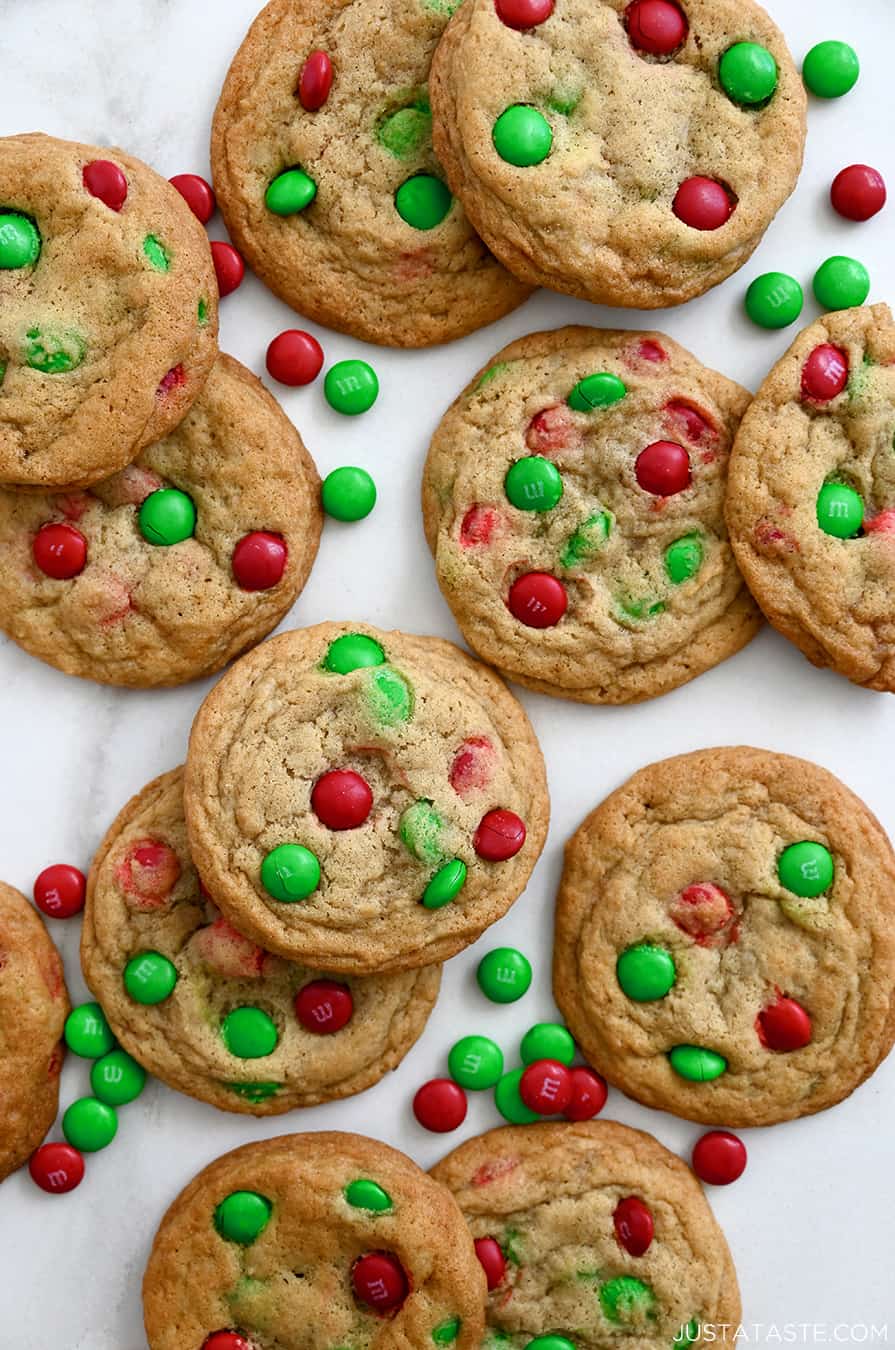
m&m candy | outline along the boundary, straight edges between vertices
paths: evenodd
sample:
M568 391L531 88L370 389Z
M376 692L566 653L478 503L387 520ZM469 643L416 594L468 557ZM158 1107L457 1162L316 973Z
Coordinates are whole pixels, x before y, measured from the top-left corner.
M449 188L442 180L431 174L419 173L406 180L396 191L394 201L397 213L405 223L416 229L423 231L433 229L445 219L453 204L453 198Z
M479 1035L471 1035L462 1038L453 1045L448 1055L448 1065L451 1076L461 1087L471 1090L483 1090L493 1087L503 1074L504 1058L500 1048L492 1039Z
M481 820L473 838L473 846L478 856L487 861L505 861L516 855L525 844L526 830L524 823L515 812L498 808L488 812Z
M245 1059L261 1058L271 1054L276 1047L279 1037L276 1026L272 1019L258 1007L242 1006L234 1009L226 1015L221 1024L221 1035L228 1050L235 1056Z
M345 1187L344 1194L346 1201L351 1207L365 1210L374 1213L388 1213L393 1207L392 1199L382 1186L370 1178L360 1178L350 1183Z
M315 49L308 56L301 67L296 92L302 107L307 111L317 111L324 105L329 96L333 81L333 67L329 55L321 49Z
M71 917L83 910L86 890L86 876L77 868L67 864L55 864L44 869L35 880L33 890L35 904L42 912L52 918L63 919Z
M115 1043L115 1038L101 1007L97 1002L87 1002L73 1009L65 1020L64 1036L67 1047L74 1053L84 1058L97 1059L111 1051Z
M727 1131L715 1130L705 1134L695 1144L692 1155L693 1169L701 1180L712 1185L727 1185L738 1179L746 1168L747 1152L745 1146L737 1136Z
M365 779L353 770L331 770L320 777L315 783L311 793L311 806L321 824L335 832L357 828L365 822L373 806L373 794Z
M679 185L672 204L673 213L685 224L700 231L710 231L722 227L729 219L735 208L735 201L724 185L717 181L703 176L693 176Z
M755 107L767 102L775 92L778 80L777 64L771 52L760 44L748 41L741 41L728 48L719 62L718 72L720 84L731 101L745 107Z
M501 946L484 955L477 968L476 977L482 993L494 1003L512 1003L523 997L530 987L532 980L532 967L527 957L517 949Z
M431 910L439 909L454 900L465 884L467 876L467 865L460 859L453 859L438 870L428 883L421 898L421 902L424 907Z
M153 545L167 547L186 540L194 534L197 518L195 505L187 494L177 489L162 488L150 494L142 503L138 517L139 529L144 538Z
M126 991L135 1002L149 1006L155 1005L167 999L173 991L178 977L176 968L172 962L160 953L151 951L139 954L128 961L124 971L124 983Z
M504 484L505 493L511 504L521 510L539 512L549 511L559 503L563 493L563 482L559 471L551 461L541 456L533 455L516 461L507 472Z
M82 573L87 561L87 541L83 534L72 526L62 523L46 523L39 528L32 542L32 554L37 567L48 577L59 580L68 580Z
M805 55L802 71L803 79L809 91L819 97L827 99L841 97L853 88L860 74L860 65L856 52L849 44L836 40L827 40L816 45Z
M429 1081L419 1088L413 1099L413 1112L420 1125L433 1132L446 1133L458 1128L467 1115L467 1098L462 1088L450 1079L438 1078Z
M71 1104L62 1117L62 1128L66 1141L81 1153L98 1151L109 1145L116 1136L118 1125L115 1109L93 1097L84 1097Z
M518 30L530 29L546 21L554 10L554 0L495 0L495 9L500 20L509 27Z
M654 1234L654 1221L652 1213L643 1200L635 1196L626 1196L618 1203L613 1214L613 1224L618 1242L630 1255L637 1257L644 1255L652 1242Z
M102 201L109 209L119 213L128 196L128 183L125 175L118 165L109 160L95 160L87 164L82 171L82 180L85 188L90 195Z
M324 393L327 401L334 410L346 416L356 416L368 411L376 401L379 391L379 382L374 369L366 362L356 358L338 362L327 371L324 381Z
M216 1231L225 1239L244 1246L254 1243L267 1226L274 1207L268 1198L256 1192L246 1191L235 1191L226 1196L217 1206L213 1214L213 1220Z
M644 1002L662 999L669 993L676 980L676 969L673 957L666 948L650 943L641 943L626 949L617 959L616 974L621 990L633 1001Z
M129 1103L137 1098L145 1086L146 1072L131 1056L121 1049L115 1049L95 1062L91 1070L90 1081L94 1096L104 1104L115 1107Z
M254 1350L251 1342L239 1332L228 1330L222 1330L211 1333L202 1344L201 1350Z
M591 1119L602 1110L607 1100L608 1092L606 1081L592 1069L578 1065L570 1070L572 1085L572 1097L562 1112L569 1121L583 1121Z
M571 1101L573 1089L571 1075L566 1066L557 1060L539 1059L526 1067L519 1080L519 1092L522 1102L531 1110L540 1115L552 1115L564 1111Z
M294 1004L296 1016L303 1028L315 1035L335 1034L349 1023L353 1014L353 997L348 987L331 980L322 979L308 983L296 994Z
M507 606L515 618L526 626L537 629L552 627L559 623L567 610L568 596L562 582L550 574L542 572L530 572L518 577L508 591Z
M190 173L176 175L169 180L185 200L195 216L204 224L208 223L216 209L216 199L210 184L199 175Z
M691 480L690 458L684 447L672 441L659 441L653 443L640 452L635 462L635 477L642 490L656 496L665 497L675 495L689 487Z
M844 390L848 380L849 368L847 356L842 350L830 344L821 344L811 352L804 364L801 377L801 391L804 397L817 402L826 402L835 398Z
M681 46L687 37L688 27L686 19L678 5L668 0L635 0L626 10L625 17L629 38L636 50L656 56L670 56Z
M780 329L794 322L800 315L803 305L803 289L796 279L782 272L769 272L756 277L749 286L745 298L745 308L750 319L759 326L770 329Z
M575 1055L575 1042L570 1032L561 1023L541 1022L532 1026L524 1035L520 1044L520 1056L524 1065L532 1065L535 1061L548 1059L558 1061L565 1066L571 1066Z
M276 847L266 855L261 865L260 878L264 889L275 899L285 904L303 900L319 887L321 874L319 861L311 851L302 845L291 843L286 843Z
M864 265L856 259L836 254L828 259L816 270L813 281L813 290L818 303L828 310L838 310L862 305L870 292L870 277Z
M519 1068L504 1074L497 1084L495 1090L495 1103L499 1112L509 1123L518 1125L532 1123L540 1120L540 1115L525 1104L520 1093L520 1083L524 1070Z
M35 224L29 217L17 212L4 211L0 213L0 270L11 270L29 266L35 262L39 256L41 248L40 235Z
M727 1071L727 1060L721 1055L709 1048L690 1044L674 1046L667 1055L672 1068L679 1076L689 1081L700 1083L712 1081L722 1076Z
M235 581L241 589L252 592L269 589L278 584L284 573L288 558L286 541L279 535L264 531L254 531L239 540L234 549L231 562Z
M212 259L218 285L219 297L223 298L235 291L242 283L245 273L245 266L242 256L233 245L225 241L212 241L211 246Z
M507 1262L499 1243L492 1237L482 1237L474 1241L475 1252L485 1274L489 1292L497 1288L503 1281L506 1271Z
M85 1169L84 1158L78 1149L66 1143L54 1142L41 1145L32 1156L29 1162L29 1172L33 1181L43 1190L52 1194L63 1194L74 1190L83 1180Z
M768 1049L776 1052L787 1053L803 1048L810 1042L812 1035L812 1023L810 1015L803 1006L794 999L784 995L780 995L760 1012L756 1020L756 1031L761 1042Z
M386 657L382 646L374 639L365 634L355 633L347 633L333 640L327 650L323 663L325 670L339 674L347 674L359 668L375 667L385 663Z
M862 222L868 220L880 211L886 203L887 193L885 182L878 170L863 164L853 164L841 170L834 179L830 191L831 203L838 213L849 220Z
M272 213L279 216L287 216L299 213L308 207L313 201L317 192L317 186L313 179L300 168L296 166L281 173L271 181L265 194L265 204Z
M279 382L292 387L303 386L312 382L320 372L324 359L323 349L317 339L303 330L285 330L272 340L268 347L266 355L266 366L270 375Z
M333 518L345 522L354 522L366 518L376 505L377 491L373 478L365 469L355 466L345 466L334 470L323 480L321 498L324 511Z
M549 122L536 108L523 104L515 104L504 110L495 122L492 131L492 138L495 149L502 160L516 167L532 167L546 159L552 147L553 133Z
M862 525L864 517L864 503L859 493L847 484L839 483L825 483L818 494L816 506L817 523L824 533L840 539L849 539L857 535Z
M800 897L811 898L821 895L830 888L833 882L835 870L834 862L831 854L825 846L815 841L800 841L785 848L778 858L777 869L778 878L782 886Z
M356 1299L363 1305L381 1314L393 1312L403 1304L409 1292L409 1284L405 1271L396 1256L386 1252L373 1252L361 1256L354 1264L351 1271L352 1288Z

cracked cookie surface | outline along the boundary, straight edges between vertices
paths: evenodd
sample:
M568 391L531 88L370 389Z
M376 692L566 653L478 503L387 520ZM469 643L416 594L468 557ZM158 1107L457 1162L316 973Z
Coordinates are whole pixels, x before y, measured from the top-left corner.
M233 929L203 890L189 853L183 810L183 769L176 769L151 782L125 807L107 832L91 867L80 955L86 980L103 1007L118 1040L149 1071L177 1089L226 1110L266 1116L351 1095L369 1087L400 1062L421 1033L438 995L440 968L341 980L335 989L326 974L271 955ZM130 998L122 977L129 962L149 951L173 963L178 978L169 998L150 1006ZM250 1056L233 1051L227 1031L228 1019L235 1009L251 1009L256 1033L275 1041L268 1053L256 1054L257 1044L235 1047L254 1051Z
M330 970L360 973L407 969L445 959L467 945L508 909L525 885L545 840L549 802L541 753L524 711L498 677L445 641L344 623L329 623L280 635L241 660L207 696L193 725L186 771L185 802L189 840L196 867L221 909L239 930L271 951Z
M176 1350L200 1345L217 1330L239 1331L258 1350L328 1350L340 1344L359 1350L415 1350L445 1344L457 1350L478 1350L482 1333L485 1283L466 1225L453 1197L400 1152L374 1140L343 1133L324 1132L283 1136L241 1147L210 1164L185 1188L169 1208L156 1235L143 1283L145 1324L150 1350ZM238 1236L233 1236L235 1219L242 1219Z
M554 963L554 996L589 1062L630 1096L648 1105L705 1123L744 1126L769 1124L821 1111L845 1098L869 1076L890 1050L895 1032L895 860L889 840L867 807L828 771L806 761L767 751L742 747L699 751L649 765L608 797L568 841L557 906Z
M653 697L686 682L742 648L756 632L761 618L740 577L727 537L723 508L730 446L749 396L743 388L704 365L664 334L570 327L524 337L500 351L451 406L435 432L424 471L422 500L425 529L440 586L469 645L506 676L539 691L591 703L625 703Z
M107 683L140 687L175 685L213 672L267 634L289 610L304 585L317 551L322 523L317 471L295 428L263 385L241 363L221 354L199 398L180 425L121 472L87 490L48 495L0 489L0 625L22 648L66 672ZM173 491L194 503L195 523L192 534L170 545L154 543L140 523L154 494ZM82 549L82 569L72 576L48 576L38 562L41 539L48 530L62 533L65 548ZM259 548L262 552L262 572L243 570Z
M704 1345L700 1325L740 1322L740 1303L735 1271L727 1243L691 1170L650 1135L610 1121L498 1128L464 1143L433 1168L432 1175L452 1191L476 1240L490 1240L499 1247L502 1264L494 1252L494 1276L501 1275L489 1293L483 1350L524 1350L533 1337L552 1334L570 1339L577 1350L606 1350L610 1347L635 1346L640 1350L666 1350L676 1344Z
M727 518L733 547L746 580L767 618L817 666L829 666L856 683L882 691L895 691L895 326L888 306L882 304L828 314L804 330L766 378L740 427L731 458Z
M30 487L89 486L133 461L141 449L165 435L184 417L202 388L217 354L217 286L206 233L176 189L143 163L115 148L98 148L36 134L0 138L0 481Z

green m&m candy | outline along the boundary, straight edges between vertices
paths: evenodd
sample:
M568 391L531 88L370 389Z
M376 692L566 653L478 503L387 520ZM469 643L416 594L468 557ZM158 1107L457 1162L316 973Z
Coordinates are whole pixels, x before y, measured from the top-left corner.
M567 1338L561 1335L549 1334L550 1335L539 1336L527 1342L525 1350L576 1350L575 1344Z
M379 383L375 371L367 362L357 359L339 361L328 370L324 379L324 394L331 407L336 411L347 416L356 416L368 411L374 404L379 392Z
M519 1089L520 1081L524 1070L520 1068L504 1074L495 1086L495 1103L499 1112L508 1123L520 1125L537 1122L543 1118L528 1108L522 1100Z
M476 974L477 981L482 992L492 1002L504 1004L517 1001L529 990L532 980L532 965L522 952L510 947L499 947L486 954L479 963Z
M176 968L170 960L158 952L149 951L139 954L128 961L124 971L124 983L126 991L135 1002L150 1006L161 1003L171 995L177 982L178 976Z
M550 460L536 454L516 461L509 470L505 478L504 487L506 495L512 505L522 510L541 512L549 511L557 505L563 494L562 478L557 468Z
M637 1002L646 1002L664 998L676 982L676 968L672 955L665 948L648 943L641 943L628 948L617 959L616 972L619 985L626 996Z
M498 155L506 162L518 167L529 167L541 163L549 154L552 147L553 133L549 122L538 110L528 105L516 104L509 107L496 119L492 131L492 140Z
M819 896L832 885L835 870L832 855L824 845L813 841L800 841L785 848L778 858L777 871L780 884L799 897L812 898Z
M870 290L870 277L866 268L859 260L843 255L833 255L820 265L813 277L813 290L818 303L827 310L837 310L864 305Z
M655 1296L649 1285L634 1276L618 1276L603 1284L599 1291L599 1299L602 1310L607 1319L614 1324L630 1324L642 1326L645 1319L654 1314Z
M679 585L695 576L701 568L704 558L703 544L698 534L690 534L675 541L666 549L664 557L665 570L672 584Z
M20 213L11 211L0 211L0 270L11 270L28 266L37 261L41 250L41 239L37 227L30 218Z
M571 569L586 561L596 553L609 537L612 529L612 516L607 512L599 512L586 519L569 537L560 556L560 563L563 568Z
M780 329L788 326L798 318L802 310L804 299L802 287L796 279L789 275L778 271L772 271L760 275L753 280L747 290L745 298L745 307L748 317L758 326L769 329Z
M343 466L329 473L322 484L321 494L323 509L330 517L345 522L353 522L363 519L370 514L376 503L377 493L374 481L366 470L355 466Z
M245 1059L259 1058L270 1054L275 1049L279 1039L276 1026L271 1018L259 1008L251 1006L243 1006L232 1010L221 1022L221 1033L228 1050L235 1056Z
M461 1317L455 1316L444 1321L436 1326L432 1332L432 1340L437 1345L448 1345L457 1340L462 1324Z
M258 1103L268 1100L276 1094L282 1086L279 1082L263 1081L256 1082L229 1083L223 1084L231 1091L243 1098L254 1103Z
M585 377L576 384L567 397L568 406L577 411L588 413L597 409L610 406L624 398L627 392L626 386L619 377L609 372L596 372Z
M347 1203L352 1207L376 1213L384 1213L390 1211L393 1207L393 1203L388 1193L376 1182L367 1178L361 1178L350 1183L344 1190L344 1195Z
M70 1011L65 1023L64 1036L67 1047L82 1058L97 1059L111 1051L115 1043L115 1037L100 1005L95 1002L87 1002Z
M115 1110L110 1106L92 1097L84 1097L71 1104L63 1115L62 1130L67 1142L82 1152L96 1152L108 1146L116 1136L118 1123Z
M828 483L823 485L817 497L816 512L818 525L824 533L840 539L847 539L855 537L862 526L864 515L864 504L860 494L848 485L840 483Z
M424 88L410 104L387 113L378 123L376 133L378 142L395 158L404 159L415 158L425 148L431 137L432 116L427 93Z
M389 667L373 670L366 688L366 693L371 714L380 725L393 726L410 720L413 716L414 704L413 690L408 681L397 671Z
M399 822L399 835L406 848L417 860L425 863L434 864L440 861L442 857L440 838L443 822L432 802L422 798L404 810Z
M156 270L162 272L169 272L171 263L169 253L157 236L151 234L146 236L143 242L143 251L151 266Z
M472 1090L481 1090L493 1087L503 1075L504 1057L500 1048L492 1039L479 1035L472 1035L461 1038L453 1045L448 1056L448 1066L451 1077L462 1087Z
M440 179L432 175L420 173L406 180L395 192L395 207L400 217L413 228L423 231L432 229L442 222L451 210L453 198L448 186Z
M259 1193L247 1191L235 1191L219 1203L214 1212L214 1225L218 1233L224 1238L242 1245L250 1245L258 1238L268 1224L272 1211L272 1202Z
M192 499L185 493L177 489L162 488L150 494L142 503L138 517L138 523L141 534L150 543L157 546L171 546L193 536L196 523L196 510Z
M87 350L86 343L79 333L72 330L45 330L35 327L27 330L23 354L24 363L30 368L47 375L70 373L82 363Z
M276 847L266 855L261 865L260 876L263 887L271 897L284 903L291 903L304 900L319 887L321 873L318 858L308 849L301 844L286 843Z
M107 1105L115 1107L127 1104L137 1098L145 1086L146 1072L131 1056L121 1049L116 1049L98 1059L91 1069L90 1082L94 1096Z
M815 45L804 58L802 73L804 82L812 94L827 99L839 97L849 92L858 80L860 67L856 52L848 43L835 40L828 40Z
M425 888L421 900L424 907L431 910L439 909L456 898L466 881L467 871L466 864L460 859L454 859L439 869Z
M520 1046L520 1056L524 1065L529 1065L539 1060L547 1059L556 1060L567 1066L573 1062L575 1053L575 1042L570 1032L560 1023L543 1022L534 1025L523 1036Z
M265 193L265 204L272 213L281 216L296 214L308 207L316 196L317 188L313 179L300 168L295 167L285 171L272 180Z
M727 1061L723 1056L707 1048L693 1045L680 1045L673 1048L667 1055L672 1068L681 1077L692 1082L709 1082L723 1075L727 1068Z
M731 101L742 106L755 106L767 102L775 92L778 81L778 68L774 57L768 49L757 43L744 41L735 44L726 51L720 60L718 73L721 86Z
M364 634L343 634L330 644L323 662L324 668L332 673L347 674L359 668L379 666L385 664L386 656L384 650L376 640Z

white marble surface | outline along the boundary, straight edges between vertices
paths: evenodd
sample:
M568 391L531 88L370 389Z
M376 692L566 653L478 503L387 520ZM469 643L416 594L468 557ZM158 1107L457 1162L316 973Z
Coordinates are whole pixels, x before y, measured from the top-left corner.
M358 1128L398 1144L427 1166L456 1141L425 1134L413 1121L408 1104L416 1084L443 1068L447 1048L461 1032L486 1031L512 1052L523 1028L552 1012L548 972L552 906L564 838L598 799L649 759L703 745L743 741L812 757L840 774L895 832L891 763L895 702L813 669L784 640L766 631L741 656L665 699L627 710L588 709L524 694L547 757L554 806L550 839L527 892L503 923L447 968L442 998L423 1039L396 1073L361 1098L267 1122L220 1114L153 1083L137 1103L123 1109L116 1143L89 1160L85 1184L66 1198L46 1197L20 1172L0 1191L0 1348L10 1350L142 1350L139 1283L152 1234L166 1204L201 1165L238 1143L291 1129ZM895 1198L891 1129L895 1057L848 1101L817 1118L747 1133L751 1165L738 1185L711 1193L740 1269L748 1344L778 1344L792 1323L794 1343L868 1341L861 1327L890 1321L894 1341L891 1215ZM0 135L30 129L125 147L167 174L206 170L209 120L225 69L257 7L250 0L0 0ZM453 621L437 590L418 521L418 479L428 437L444 407L479 364L514 335L570 321L636 326L637 314L606 312L544 292L495 327L440 351L396 355L321 331L328 361L361 353L377 365L383 393L370 415L350 422L327 410L319 385L282 397L324 472L341 462L366 464L379 482L380 504L368 522L350 528L329 523L315 572L286 626L349 616L455 638ZM0 646L0 718L4 780L0 835L0 876L27 892L37 871L53 860L87 863L108 822L131 793L182 758L190 722L207 685L153 694L111 690L64 677L3 642ZM790 339L750 328L738 307L747 280L770 267L791 271L808 284L815 266L832 252L854 253L868 263L875 299L895 298L895 259L890 245L894 207L867 225L852 226L833 215L824 198L834 171L856 159L880 166L894 190L891 43L895 28L890 0L767 0L798 56L823 37L845 37L859 48L864 70L856 91L839 103L811 105L807 163L800 187L745 270L705 298L655 321L726 373L753 387ZM223 305L222 344L259 372L268 339L294 322L289 312L251 279ZM472 974L478 957L499 939L526 949L537 965L534 991L513 1008L493 1008L476 991ZM606 1114L653 1131L668 1146L687 1154L700 1128L640 1107L613 1092ZM75 1002L83 996L76 921L53 924ZM87 1090L87 1064L70 1056L61 1080L63 1105ZM473 1100L463 1137L498 1122L491 1101Z

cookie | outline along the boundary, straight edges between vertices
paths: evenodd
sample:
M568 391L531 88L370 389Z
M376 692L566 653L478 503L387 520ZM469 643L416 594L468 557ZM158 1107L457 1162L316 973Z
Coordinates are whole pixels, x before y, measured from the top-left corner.
M143 1283L145 1324L150 1350L250 1350L269 1345L281 1350L324 1350L349 1345L355 1350L410 1350L414 1347L451 1346L458 1350L479 1350L486 1285L464 1219L449 1192L426 1175L408 1157L381 1143L352 1134L322 1132L284 1136L240 1147L207 1166L172 1203L156 1235Z
M889 1051L895 1037L895 857L884 831L863 803L828 771L799 759L749 747L697 751L649 765L616 790L587 818L568 843L556 914L553 992L587 1060L630 1097L689 1119L733 1126L765 1125L814 1113L840 1102L871 1074Z
M539 691L590 703L627 703L659 695L697 676L743 647L757 631L761 618L740 577L727 539L723 509L729 449L749 397L744 389L709 368L663 334L570 327L528 336L505 347L453 403L436 430L425 467L422 498L425 529L441 588L469 645L513 680Z
M530 289L503 269L475 235L459 203L452 198L432 149L427 79L430 59L455 0L272 0L255 21L232 64L215 115L212 145L213 185L230 234L254 270L283 301L315 321L375 343L403 347L425 346L459 337L510 312L526 298Z
M378 630L367 625L328 623L274 637L239 662L206 697L193 724L186 769L185 802L188 837L196 867L223 913L237 929L272 952L330 971L360 974L405 970L444 960L475 940L520 894L543 847L549 815L543 759L525 712L496 676L443 640Z
M177 190L140 161L120 151L30 134L0 139L0 482L36 488L90 485L116 472L178 424L199 394L217 354L217 287L206 233Z
M65 672L111 684L144 687L178 684L213 672L267 634L288 612L305 583L318 548L322 520L318 474L296 430L261 382L234 359L221 354L201 394L184 420L166 437L142 452L136 462L93 488L47 494L0 489L0 627L28 651Z
M148 1070L174 1088L223 1109L262 1116L360 1093L396 1067L422 1032L440 988L439 966L399 974L334 981L327 975L272 956L236 931L220 914L200 882L189 853L183 811L183 769L176 769L154 780L127 804L110 828L92 862L80 954L86 981L102 1006L118 1040Z
M505 266L530 285L542 285L597 303L646 309L673 306L703 293L743 265L796 184L804 147L806 96L782 35L761 7L750 0L687 0L686 9L663 5L673 28L664 44L648 33L642 4L609 0L470 0L455 13L437 49L430 78L435 150L474 227Z
M467 1221L490 1278L484 1350L606 1350L624 1342L648 1350L709 1343L700 1329L726 1323L736 1327L741 1315L736 1273L728 1246L699 1185L686 1165L649 1135L612 1121L498 1128L462 1144L433 1169L432 1175L452 1191Z
M888 306L882 304L825 315L802 332L763 383L738 432L731 459L727 513L731 541L744 576L768 620L817 666L829 666L859 685L895 692L895 325Z
M70 1009L61 959L39 915L20 892L0 882L0 1181L21 1166L41 1143L58 1114L59 1078L64 1052L62 1040L65 1019Z

